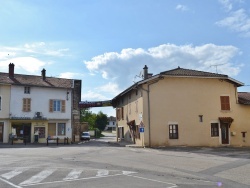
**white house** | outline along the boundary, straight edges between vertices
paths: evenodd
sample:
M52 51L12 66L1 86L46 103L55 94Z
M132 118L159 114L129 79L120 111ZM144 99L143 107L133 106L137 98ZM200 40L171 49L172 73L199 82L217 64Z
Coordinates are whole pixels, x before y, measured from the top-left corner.
M108 130L116 131L116 118L112 116L108 117L108 123L105 129Z
M3 122L0 122L0 127L3 123L4 131L2 142L8 142L10 134L15 136L17 141L22 142L25 137L27 142L32 142L37 141L41 143L44 143L48 137L62 139L67 138L72 139L75 120L73 113L73 111L78 110L78 102L80 101L81 91L81 80L66 79L50 77L46 77L46 70L43 68L41 76L24 75L20 74L14 74L14 64L9 64L9 73L0 73L0 84L5 84L5 87L2 92L3 85L1 88L0 95L4 95L1 101L6 103L5 108L1 111L0 116ZM34 140L37 133L39 139ZM7 103L9 100L9 106Z

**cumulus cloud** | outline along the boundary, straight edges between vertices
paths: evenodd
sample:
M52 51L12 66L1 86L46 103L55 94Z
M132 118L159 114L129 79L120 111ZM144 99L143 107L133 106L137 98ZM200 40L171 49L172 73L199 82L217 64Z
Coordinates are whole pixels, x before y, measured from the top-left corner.
M101 94L97 92L91 91L90 90L88 91L83 93L81 97L83 100L84 102L85 100L92 101L99 101L106 100L110 100L110 98L108 98L104 95Z
M122 91L118 89L120 88L119 87L118 84L109 82L109 83L97 88L97 90L103 92L113 95L113 96L116 95Z
M115 90L118 91L122 90L134 83L133 81L138 81L137 76L146 64L149 68L149 72L155 74L167 70L175 68L179 66L184 68L214 72L216 71L214 64L215 65L221 65L217 67L218 73L226 74L230 76L234 76L238 74L242 65L238 65L234 63L233 59L236 55L240 55L239 49L233 46L220 46L213 44L207 44L199 46L185 45L180 46L173 44L165 44L147 49L131 49L133 48L123 49L120 53L116 52L110 52L94 57L89 61L83 61L89 71L103 76L104 79L108 79L110 86L116 87ZM106 75L103 75L104 71ZM110 87L108 86L104 88Z
M59 57L65 56L65 55L68 50L69 49L55 49L55 46L43 42L40 42L36 43L27 43L23 45L19 46L0 46L0 71L2 71L6 72L8 69L8 64L11 63L15 63L16 72L17 74L20 69L21 72L25 72L35 74L40 74L40 70L42 70L42 66L44 66L47 64L51 64L50 58Z
M188 11L189 10L187 6L179 4L176 6L176 10L183 11Z
M70 72L63 72L65 73L61 73L59 76L59 78L61 78L74 79L85 76L82 74Z
M227 12L227 16L223 19L219 21L218 20L215 24L221 27L229 28L231 30L238 33L242 36L246 37L250 37L250 16L248 11L243 8L236 9L235 10L234 5L236 5L239 7L245 2L241 0L219 0L223 7L226 11Z

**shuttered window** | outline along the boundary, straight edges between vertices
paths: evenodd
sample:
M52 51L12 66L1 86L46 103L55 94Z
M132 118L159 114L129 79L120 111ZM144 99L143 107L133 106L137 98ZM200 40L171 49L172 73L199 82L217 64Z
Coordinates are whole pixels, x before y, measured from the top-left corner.
M230 110L230 103L229 96L220 96L221 104L221 110Z
M56 100L50 99L49 102L49 112L60 112L65 113L66 109L66 104L65 100Z
M26 112L30 112L31 110L31 99L29 98L23 98L23 111Z

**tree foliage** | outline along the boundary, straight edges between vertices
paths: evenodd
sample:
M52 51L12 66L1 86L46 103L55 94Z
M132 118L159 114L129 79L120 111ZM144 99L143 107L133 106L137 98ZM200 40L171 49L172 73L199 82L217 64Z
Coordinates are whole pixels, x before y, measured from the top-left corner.
M96 122L95 120L96 128L97 128L102 131L104 130L108 122L108 118L106 114L102 114L104 113L100 111L96 116Z
M105 128L108 122L108 118L107 115L100 111L99 113L98 111L98 114L93 113L88 109L82 109L81 112L81 122L88 122L89 125L89 129L92 130L96 128L97 128L101 131L103 131Z

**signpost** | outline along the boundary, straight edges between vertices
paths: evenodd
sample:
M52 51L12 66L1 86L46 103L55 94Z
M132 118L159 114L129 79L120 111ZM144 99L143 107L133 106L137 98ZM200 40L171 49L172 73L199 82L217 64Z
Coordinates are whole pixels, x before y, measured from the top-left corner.
M141 122L140 126L141 125L143 125L143 127L141 126L139 129L140 133L142 133L142 147L144 147L144 127L143 123Z

